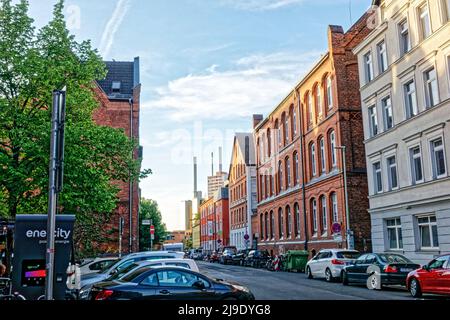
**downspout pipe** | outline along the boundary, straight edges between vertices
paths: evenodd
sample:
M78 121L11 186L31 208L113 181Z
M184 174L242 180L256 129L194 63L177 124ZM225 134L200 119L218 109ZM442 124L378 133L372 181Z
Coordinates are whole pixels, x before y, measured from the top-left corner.
M308 235L307 214L306 192L305 187L306 183L305 174L305 168L304 151L305 147L304 144L305 142L303 130L303 122L304 124L303 114L301 106L300 93L298 89L296 89L297 101L297 105L299 114L300 124L299 130L300 138L300 146L302 177L302 203L303 207L304 225L305 240L304 247L305 250L308 251Z
M132 253L133 249L132 242L132 232L133 226L132 222L133 204L133 184L131 175L131 171L130 170L129 181L129 253ZM129 99L130 111L130 138L132 141L133 137L133 112L134 114L133 99L131 98ZM134 158L134 148L132 151L132 158Z

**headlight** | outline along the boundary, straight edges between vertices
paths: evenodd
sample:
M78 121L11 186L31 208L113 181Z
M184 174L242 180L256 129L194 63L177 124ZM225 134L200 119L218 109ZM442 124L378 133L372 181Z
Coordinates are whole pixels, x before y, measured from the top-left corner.
M247 293L251 291L247 288L243 286L238 285L234 285L232 286L235 290L242 291L247 292Z

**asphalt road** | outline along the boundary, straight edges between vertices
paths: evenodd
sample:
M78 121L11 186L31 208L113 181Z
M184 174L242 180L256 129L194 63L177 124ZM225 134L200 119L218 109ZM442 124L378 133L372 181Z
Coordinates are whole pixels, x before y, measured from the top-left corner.
M203 262L197 262L201 272L213 278L220 278L225 280L234 281L246 286L252 291L257 300L409 300L413 299L409 293L403 287L391 287L380 290L370 290L363 286L354 286L356 285L344 286L338 282L330 283L320 279L308 279L304 273L277 272L272 272L262 269L256 269L248 267L225 265L221 265L217 263L211 263ZM424 299L437 298L430 296Z

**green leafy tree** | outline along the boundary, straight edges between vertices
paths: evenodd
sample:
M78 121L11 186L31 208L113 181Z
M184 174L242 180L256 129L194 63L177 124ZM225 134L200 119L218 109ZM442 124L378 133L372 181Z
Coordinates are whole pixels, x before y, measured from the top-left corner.
M88 247L102 235L102 226L116 206L118 189L113 182L135 180L145 176L151 172L140 173L140 162L133 159L132 152L137 146L136 142L129 139L122 130L96 125L92 119L92 115L99 105L94 93L95 81L104 78L106 74L104 63L96 50L92 48L90 41L77 42L67 29L63 14L64 0L58 1L54 7L53 18L47 25L36 31L28 14L28 1L22 0L14 6L11 0L0 0L0 199L1 215L12 217L18 214L47 212L48 174L52 95L52 90L66 88L67 94L64 188L59 200L59 211L77 214L76 241L83 247Z
M166 225L162 221L162 216L159 208L157 202L153 200L141 199L140 206L140 248L145 251L150 249L150 235L149 226L142 225L142 220L151 220L155 228L155 239L153 240L153 244L162 243L167 237L168 233L166 229Z

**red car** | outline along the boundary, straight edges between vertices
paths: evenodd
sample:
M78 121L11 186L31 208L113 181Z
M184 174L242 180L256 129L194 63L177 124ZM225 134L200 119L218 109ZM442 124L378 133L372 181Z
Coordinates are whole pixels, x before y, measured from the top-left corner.
M450 295L450 253L439 257L433 260L429 263L421 268L411 272L408 274L406 282L407 288L410 292L412 296L417 298L422 296L425 293L435 294Z

